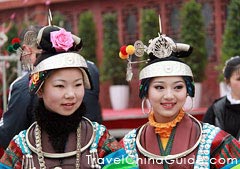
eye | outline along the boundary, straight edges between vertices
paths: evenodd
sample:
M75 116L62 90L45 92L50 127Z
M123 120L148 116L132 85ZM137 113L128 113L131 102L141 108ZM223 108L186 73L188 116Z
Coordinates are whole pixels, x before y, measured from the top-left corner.
M78 83L77 82L76 87L82 86L84 84L82 83Z
M154 89L160 90L164 89L164 87L160 85L157 85L153 87L156 88Z
M64 87L64 85L62 85L58 84L60 85L56 85L53 87L62 88Z
M174 87L174 89L179 90L180 90L184 88L184 85L178 85Z
M180 85L176 86L176 89L182 89L183 87L183 85Z

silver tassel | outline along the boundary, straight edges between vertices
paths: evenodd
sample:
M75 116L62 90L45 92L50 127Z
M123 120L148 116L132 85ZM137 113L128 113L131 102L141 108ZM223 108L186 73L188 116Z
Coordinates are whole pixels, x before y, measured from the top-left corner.
M90 155L91 163L91 168L92 168L95 169L93 168L101 169L101 166L97 163L98 157L97 150L91 150L90 153L91 157Z
M36 169L36 167L34 165L33 158L31 154L27 154L23 156L22 166L21 169Z

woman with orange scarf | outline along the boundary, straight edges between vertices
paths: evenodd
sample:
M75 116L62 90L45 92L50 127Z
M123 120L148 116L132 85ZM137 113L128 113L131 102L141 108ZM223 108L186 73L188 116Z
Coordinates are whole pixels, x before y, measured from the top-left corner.
M163 169L192 168L196 169L203 168L230 168L236 166L240 167L240 144L233 136L214 126L206 123L202 123L186 112L183 109L187 97L194 98L195 90L193 76L190 66L179 59L182 57L186 57L190 55L192 51L192 47L186 44L176 43L170 38L161 34L159 36L149 41L149 46L145 46L141 41L136 41L134 47L135 55L140 56L146 51L150 59L147 64L140 72L139 78L140 80L140 93L139 95L142 100L142 109L144 113L149 113L148 122L142 126L129 132L122 140L122 145L125 152L125 159L129 158L134 161L128 161L135 165L135 168L148 169ZM132 63L130 57L128 59L129 63L127 67L131 68ZM131 77L131 69L128 69L128 73ZM112 163L112 166L117 165Z

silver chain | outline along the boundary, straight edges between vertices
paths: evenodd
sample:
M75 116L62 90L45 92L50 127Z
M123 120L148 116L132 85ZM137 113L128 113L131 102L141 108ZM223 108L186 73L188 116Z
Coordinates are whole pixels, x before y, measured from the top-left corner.
M35 137L37 153L39 164L41 169L46 169L45 160L44 162L44 157L42 149L41 140L41 130L40 126L36 123L35 133ZM80 164L81 148L81 123L80 121L79 126L77 129L77 148L76 153L77 151L76 156L76 169L80 169Z
M41 130L39 125L37 124L36 123L35 134L35 139L36 143L37 153L38 158L40 167L42 169L46 169L46 167L43 154L41 143Z

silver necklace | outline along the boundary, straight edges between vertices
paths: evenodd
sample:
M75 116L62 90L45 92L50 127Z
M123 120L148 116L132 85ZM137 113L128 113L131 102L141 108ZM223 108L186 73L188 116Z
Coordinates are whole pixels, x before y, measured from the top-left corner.
M80 140L81 136L81 121L77 130L77 150L75 151L64 153L50 153L44 152L42 151L41 140L41 132L40 128L36 122L33 123L28 129L26 133L26 141L28 146L32 151L38 155L39 164L41 168L42 169L46 169L44 158L44 157L53 158L61 158L70 157L76 155L76 168L80 168L80 160L81 152L85 151L88 147L89 148L92 143L93 143L95 135L96 135L93 125L91 121L85 117L82 118L89 122L92 127L93 131L91 138L87 144L83 147L81 148ZM29 133L31 129L34 125L36 125L35 130L35 137L36 147L33 146L30 142L28 136L29 138Z
M35 139L36 143L37 153L39 164L41 169L46 169L45 160L44 162L44 157L41 144L41 130L40 126L36 123L35 132ZM80 121L79 126L77 129L77 142L76 159L76 169L80 169L80 164L81 148L81 123ZM55 169L59 169L62 167L55 167Z
M194 146L187 150L181 153L176 154L172 155L162 156L154 154L150 152L143 148L140 142L140 137L143 129L146 125L146 124L141 127L137 135L136 139L136 143L137 147L141 154L142 154L146 157L157 160L171 160L179 158L186 156L191 153L191 152L195 150L199 144L201 140L202 136L202 126L200 122L195 118L191 115L186 113L187 115L195 121L196 121L199 126L200 130L200 135L197 141L194 145Z

